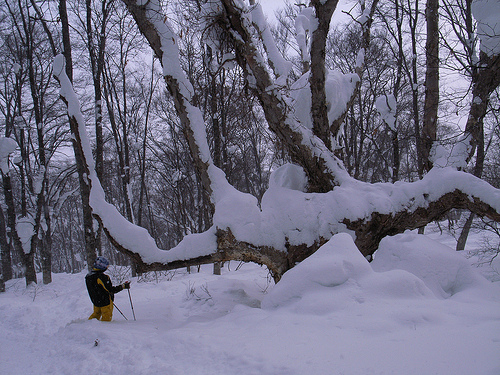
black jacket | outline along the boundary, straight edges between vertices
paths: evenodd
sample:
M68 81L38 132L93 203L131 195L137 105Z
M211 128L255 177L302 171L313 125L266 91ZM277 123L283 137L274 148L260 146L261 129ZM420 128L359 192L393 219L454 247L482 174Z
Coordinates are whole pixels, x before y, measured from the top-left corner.
M108 306L114 299L114 294L123 290L123 285L113 286L110 279L108 275L104 274L104 271L95 269L86 275L85 280L88 292L91 300L94 305L98 307Z

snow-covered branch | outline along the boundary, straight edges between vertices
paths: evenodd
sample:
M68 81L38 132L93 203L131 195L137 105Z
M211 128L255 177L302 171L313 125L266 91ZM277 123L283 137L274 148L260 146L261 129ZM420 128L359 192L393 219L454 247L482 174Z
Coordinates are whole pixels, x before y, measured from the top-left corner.
M249 10L241 3L235 4L235 0L222 0L227 18L227 32L232 38L232 42L235 49L239 64L246 73L251 88L260 101L269 127L279 138L288 151L293 161L303 167L306 172L309 182L309 191L323 192L331 190L333 186L349 178L341 162L335 157L321 136L314 131L311 116L312 96L308 78L309 72L304 75L291 86L293 97L290 97L289 90L283 88L272 79L264 58L259 54L259 49L253 36L256 32L250 27L251 23L245 21ZM336 109L340 107L345 111L345 105L353 92L349 92L346 100L341 93L347 92L356 81L355 77L349 76L342 78L337 73L338 82L343 84L336 85L330 80L328 103L330 108ZM303 111L305 107L294 108L298 102L302 102L305 97L311 105ZM266 27L265 20L261 19L258 23L259 29ZM336 111L327 111L325 101L325 111L328 116L333 115ZM309 92L302 95L302 90Z
M191 151L195 166L213 203L213 226L207 232L187 236L179 245L168 251L160 250L145 229L136 226L124 219L114 207L104 202L104 194L95 174L90 149L78 103L71 86L64 76L64 69L56 58L55 68L61 81L61 94L67 98L69 114L77 119L89 169L89 178L92 183L91 204L96 218L100 221L113 244L120 250L134 257L142 269L168 269L197 264L233 260L253 261L268 266L277 281L286 270L313 253L336 233L349 232L364 255L372 255L383 237L424 225L438 218L451 208L465 208L500 222L500 191L478 178L451 168L434 168L421 181L371 184L360 182L351 178L324 141L315 131L311 111L314 95L310 86L314 82L307 73L290 87L293 94L281 89L271 77L269 68L256 43L255 35L268 40L261 32L267 28L258 13L254 23L248 21L249 9L234 0L222 0L226 31L231 37L238 62L248 75L249 83L260 101L270 128L280 137L296 164L285 165L272 173L269 190L263 196L260 209L254 196L239 192L230 185L221 170L215 167L210 155L201 111L192 105L193 90L180 66L177 39L157 1L152 0L138 4L133 0L123 0L134 17L140 29L162 63L164 76ZM329 123L337 116L342 116L359 80L352 76L329 74L324 77L329 86L344 87L343 91L323 89L325 111ZM269 48L271 41L267 40L268 60L272 61L278 80L283 74ZM303 103L311 104L302 118Z

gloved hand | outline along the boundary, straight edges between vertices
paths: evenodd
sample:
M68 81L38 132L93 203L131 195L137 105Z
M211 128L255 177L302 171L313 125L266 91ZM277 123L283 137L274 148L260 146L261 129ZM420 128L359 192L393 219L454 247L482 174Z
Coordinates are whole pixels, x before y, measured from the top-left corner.
M124 289L130 289L130 281L126 281L122 284L123 288Z

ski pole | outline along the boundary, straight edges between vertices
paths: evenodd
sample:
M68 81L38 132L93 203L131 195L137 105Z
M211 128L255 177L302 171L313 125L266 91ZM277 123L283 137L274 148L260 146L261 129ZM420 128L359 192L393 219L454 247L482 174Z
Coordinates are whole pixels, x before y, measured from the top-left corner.
M130 289L127 289L128 293L131 306L132 311L133 313L134 321L136 321L136 319L133 305L130 292Z
M116 305L113 301L114 308L115 307L125 319L126 320L128 320L124 314L122 312Z

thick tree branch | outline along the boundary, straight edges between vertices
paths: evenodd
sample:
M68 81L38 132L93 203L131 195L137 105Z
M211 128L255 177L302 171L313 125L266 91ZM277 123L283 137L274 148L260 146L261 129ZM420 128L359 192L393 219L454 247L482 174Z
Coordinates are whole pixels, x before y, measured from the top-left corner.
M324 192L332 189L336 179L325 160L312 150L312 147L304 142L304 135L293 126L296 126L292 111L283 99L286 93L278 92L266 68L262 63L263 60L259 54L253 40L251 31L247 28L242 14L242 10L235 5L233 0L222 0L224 5L228 23L224 25L228 33L232 38L232 42L236 50L238 63L248 76L252 76L254 84L250 86L252 90L259 100L261 104L270 129L275 133L286 148L293 161L303 167L309 179L309 192ZM326 146L324 151L330 151Z
M331 136L327 108L327 101L325 88L326 76L325 66L326 48L326 43L330 27L330 22L339 0L331 0L325 1L315 0L311 2L315 9L316 18L318 22L317 27L312 34L311 51L311 59L309 81L312 101L311 110L311 115L313 123L313 134L319 137L331 151Z
M392 236L405 231L420 228L436 220L443 218L446 213L452 209L466 209L476 214L481 217L487 217L497 222L500 222L500 213L488 204L483 202L477 197L472 198L467 194L457 189L450 193L445 194L435 201L429 202L426 207L419 207L412 211L404 210L391 214L385 214L377 212L373 212L369 220L359 219L354 221L346 219L343 222L347 228L354 231L356 235L355 242L363 255L370 256L377 250L379 242L386 236Z
M468 118L466 125L465 132L466 137L469 137L470 147L470 151L467 159L467 163L471 159L475 152L477 146L481 141L482 135L483 119L486 114L491 94L500 84L500 55L488 56L485 52L480 52L480 60L476 74L472 77L473 81L473 96Z
M212 183L208 172L209 162L201 157L200 146L197 142L193 130L192 118L189 115L189 109L191 105L188 98L186 98L177 78L165 73L164 78L168 89L174 101L174 106L179 117L184 135L189 145L190 153L194 163L197 174L205 190L210 197L213 194ZM157 26L151 20L148 14L147 5L137 5L136 0L123 0L129 11L132 15L140 31L145 37L164 68L162 40ZM212 202L211 211L214 212L213 200ZM155 15L161 19L161 14ZM172 56L173 60L178 57Z

